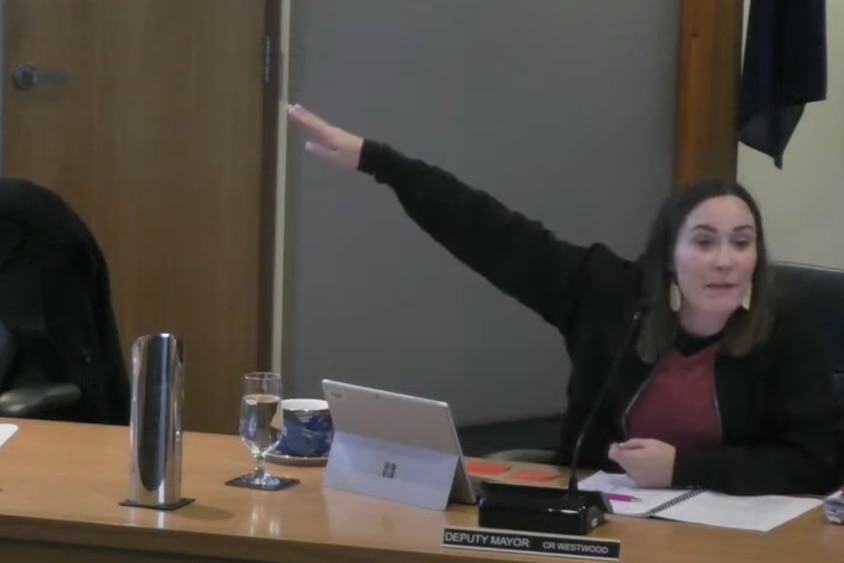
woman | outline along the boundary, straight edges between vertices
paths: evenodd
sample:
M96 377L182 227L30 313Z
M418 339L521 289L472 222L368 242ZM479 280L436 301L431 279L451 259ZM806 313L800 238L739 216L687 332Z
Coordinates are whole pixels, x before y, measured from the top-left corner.
M642 487L698 487L734 494L774 494L825 493L836 485L839 456L831 375L792 306L772 293L761 218L753 198L738 184L719 181L704 183L675 194L665 203L654 224L645 252L636 263L624 260L599 243L584 248L558 240L540 224L509 210L489 195L466 186L449 173L331 125L298 105L289 107L289 116L315 138L305 144L308 151L337 166L370 174L393 189L407 214L446 249L503 291L535 311L561 332L573 365L559 463L570 464L569 453L605 382L608 388L582 446L582 466L624 470Z

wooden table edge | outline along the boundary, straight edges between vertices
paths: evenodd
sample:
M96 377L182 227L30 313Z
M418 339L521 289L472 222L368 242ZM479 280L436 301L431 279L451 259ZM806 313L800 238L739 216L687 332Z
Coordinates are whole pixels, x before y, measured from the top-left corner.
M467 561L466 553L449 553L449 549L436 545L441 551L424 552L314 541L299 541L276 538L231 535L97 522L83 522L0 514L0 544L5 540L47 543L57 545L72 545L82 547L144 552L155 554L208 557L218 559L244 560L244 554L248 553L248 560L274 563L283 561L322 562L329 558L336 558L346 561L407 561L411 563L418 561Z

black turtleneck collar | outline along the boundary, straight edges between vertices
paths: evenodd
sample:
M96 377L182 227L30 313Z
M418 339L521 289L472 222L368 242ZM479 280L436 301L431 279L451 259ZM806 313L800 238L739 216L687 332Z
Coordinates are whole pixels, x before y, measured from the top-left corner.
M723 330L715 334L705 337L693 336L678 326L675 341L675 347L682 355L687 356L695 354L707 347L721 340L724 334Z

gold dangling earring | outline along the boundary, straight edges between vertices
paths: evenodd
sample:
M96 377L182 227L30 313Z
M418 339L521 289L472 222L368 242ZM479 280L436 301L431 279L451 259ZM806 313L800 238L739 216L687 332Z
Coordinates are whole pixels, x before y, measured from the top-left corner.
M750 285L747 290L743 298L741 303L741 307L746 310L749 310L751 306L752 292L752 285Z
M679 312L681 306L682 300L682 296L679 288L676 283L672 282L669 287L669 303L671 310L675 312Z

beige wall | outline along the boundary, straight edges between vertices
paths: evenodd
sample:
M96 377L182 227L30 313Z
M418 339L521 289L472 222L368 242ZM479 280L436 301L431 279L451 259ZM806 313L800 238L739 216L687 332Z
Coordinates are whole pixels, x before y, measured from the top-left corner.
M738 178L758 199L765 219L770 248L774 259L796 261L844 269L844 29L831 23L844 21L844 1L834 0L827 3L828 53L828 93L826 101L809 104L785 152L783 170L776 169L771 158L740 143L738 159ZM750 2L745 0L745 26Z

